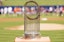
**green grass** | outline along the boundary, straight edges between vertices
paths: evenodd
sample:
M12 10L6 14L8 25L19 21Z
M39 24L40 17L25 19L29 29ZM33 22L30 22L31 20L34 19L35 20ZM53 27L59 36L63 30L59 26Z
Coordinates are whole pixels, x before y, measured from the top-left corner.
M21 31L16 31L4 30L0 30L0 42L14 42L15 37L20 36L22 36L23 32Z
M25 22L21 21L11 21L13 22L10 21L8 22L0 22L0 42L14 42L15 37L20 36L21 36L23 35L23 31L19 30L6 30L3 28L8 27L21 25ZM56 31L40 31L41 35L44 36L49 36L51 40L51 42L64 42L64 30L58 30ZM64 24L64 20L60 20L54 21L56 20L52 21L54 20L48 21L50 20L46 21L41 21L41 23L51 23ZM45 17L50 18L64 18L64 16L62 17L63 16L58 17L60 16L54 16L48 15L49 16L44 15L41 15L41 18ZM14 16L16 17L12 16L6 16L8 15L4 16L0 16L0 18L24 18L21 16Z
M47 21L44 21L40 19L40 21L41 23L56 23L56 24L64 24L64 16L56 16L56 15L41 15L40 18L51 18L52 20L47 20ZM59 20L59 19L63 19L63 20ZM55 14L54 12L53 14ZM53 19L55 19L54 21ZM56 18L58 18L56 19ZM49 13L50 14L50 13ZM58 20L57 20L58 19Z
M23 34L23 31L19 31L21 30L17 31L17 30L13 31L7 30L0 30L0 42L14 42L15 37L20 36L24 35ZM64 42L64 31L60 30L62 31L41 31L41 35L45 37L45 36L49 36L51 40L51 42Z
M34 0L40 5L64 5L64 0L52 0L54 1L50 0ZM9 5L16 6L23 6L25 3L26 2L29 0L5 0L7 1L3 0L3 5L6 6L11 6ZM12 5L12 3L13 3L13 4Z
M62 30L60 31L41 31L42 36L49 36L51 40L51 42L64 42L64 31Z

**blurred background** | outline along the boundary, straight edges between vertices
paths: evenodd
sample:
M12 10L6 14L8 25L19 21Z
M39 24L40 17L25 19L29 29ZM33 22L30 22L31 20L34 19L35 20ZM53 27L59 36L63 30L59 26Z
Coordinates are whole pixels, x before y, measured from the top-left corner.
M0 42L14 42L15 37L19 36L23 36L23 30L17 30L17 27L20 26L25 25L24 24L24 4L28 1L30 0L0 0ZM43 24L51 24L62 25L64 26L64 4L64 0L33 0L35 1L39 4L40 8L40 18L41 16L40 20L41 18L40 23ZM51 40L51 42L64 42L64 31L64 27L63 28L63 29L59 30L56 29L56 27L52 27L50 28L54 28L57 30L42 30L40 31L42 36L49 36ZM35 14L36 12L36 6L31 6L33 7L27 7L27 14L32 14L30 13ZM13 30L8 29L10 28L13 28ZM61 29L62 27L62 26L60 27ZM44 26L46 27L47 25ZM52 25L48 26L50 27L50 26ZM59 25L58 27L59 29ZM53 26L54 26L55 25L53 25ZM22 27L20 27L20 28L21 28Z
M22 1L21 0L18 0L18 1L17 0L13 0L13 1L12 0L0 0L0 15L2 14L3 16L4 14L16 14L17 15L17 14L20 14L20 15L24 13L24 4L26 2L25 0ZM34 1L38 2L39 5L40 6L40 11L41 13L55 13L51 15L63 16L64 15L63 13L64 13L64 6L63 6L63 2L62 2L63 0L62 1L59 1L59 0L56 1L54 0L54 1L52 1L50 0L50 2L46 1L43 0L43 1L41 0L41 1L37 1L37 0ZM31 11L31 12L34 12L35 13L36 12L35 6L29 8L29 7L27 7L27 10L29 12ZM46 14L47 16L48 14ZM24 3L21 2L24 2ZM27 0L28 1L28 0ZM42 2L41 1L42 1ZM16 2L16 3L15 3ZM13 4L12 4L13 3Z

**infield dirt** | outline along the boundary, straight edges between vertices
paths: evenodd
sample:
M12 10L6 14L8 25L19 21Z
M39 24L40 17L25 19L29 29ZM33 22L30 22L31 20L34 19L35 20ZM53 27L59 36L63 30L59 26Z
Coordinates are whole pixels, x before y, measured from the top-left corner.
M64 30L64 25L60 24L56 24L50 23L42 23L44 24L40 24L40 30ZM24 25L22 25L18 26L8 27L4 28L7 30L24 30Z

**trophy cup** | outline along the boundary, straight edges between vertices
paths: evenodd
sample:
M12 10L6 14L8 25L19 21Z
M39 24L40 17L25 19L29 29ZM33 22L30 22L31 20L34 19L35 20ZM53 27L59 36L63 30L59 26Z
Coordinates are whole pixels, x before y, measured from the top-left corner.
M39 10L39 6L36 2L32 1L29 1L25 3L24 8L25 9L24 16L24 32L25 38L27 38L31 39L39 37L40 33L40 15Z
M34 1L29 1L25 3L24 8L24 36L22 37L17 37L15 38L15 42L50 42L50 38L48 37L41 37L40 32L40 14L39 10L40 12L39 5Z

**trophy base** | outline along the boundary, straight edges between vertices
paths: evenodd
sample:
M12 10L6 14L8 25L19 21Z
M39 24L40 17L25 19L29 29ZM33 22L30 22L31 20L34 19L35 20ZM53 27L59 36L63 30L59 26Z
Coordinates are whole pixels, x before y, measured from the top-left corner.
M37 33L33 33L35 34L24 34L24 37L22 38L29 39L40 38L42 36Z
M49 37L44 37L31 39L27 39L20 37L16 37L15 40L15 42L51 42Z

